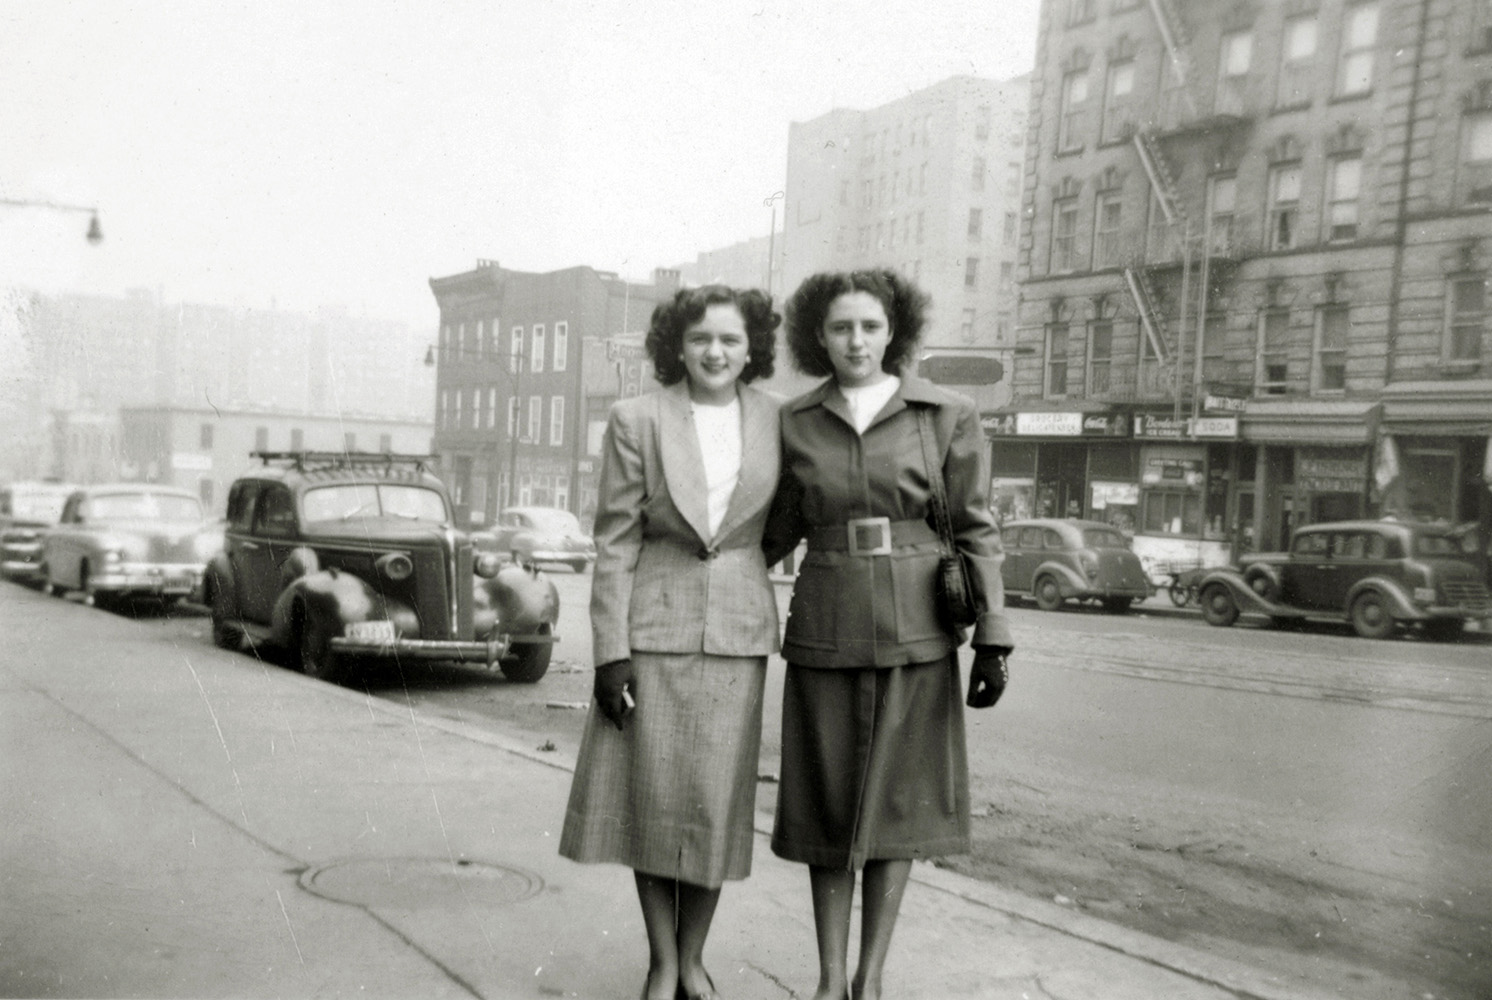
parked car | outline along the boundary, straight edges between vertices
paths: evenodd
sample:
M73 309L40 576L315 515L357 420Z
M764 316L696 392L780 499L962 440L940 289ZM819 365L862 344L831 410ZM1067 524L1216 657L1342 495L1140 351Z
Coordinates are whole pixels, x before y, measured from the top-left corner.
M498 517L492 529L478 533L477 542L485 550L511 555L514 559L532 564L545 563L560 563L568 565L577 572L582 572L596 560L595 541L584 532L577 518L567 510L543 507L524 506L507 508Z
M53 594L63 596L72 591L82 591L92 604L105 605L136 596L171 600L189 596L199 584L213 542L211 536L202 534L205 526L201 504L194 492L149 484L116 484L78 488L66 500L57 525L43 534L40 559L43 584Z
M1467 620L1492 615L1492 599L1475 562L1464 553L1456 536L1443 526L1385 520L1326 523L1307 526L1294 531L1288 552L1253 554L1234 567L1212 570L1201 581L1200 602L1206 621L1217 626L1230 626L1243 614L1263 615L1281 627L1310 617L1349 621L1358 634L1367 638L1386 638L1402 625L1417 625L1427 636L1443 639L1458 636Z
M1067 600L1098 601L1107 611L1125 612L1134 601L1146 599L1152 591L1140 560L1121 531L1103 522L1075 519L1037 519L1009 520L1001 528L1005 556L1001 571L1006 596L1032 596L1042 610L1058 610Z
M300 670L324 680L348 676L360 658L394 658L481 663L516 682L537 682L549 667L560 603L553 583L528 565L504 564L496 554L476 552L469 536L453 527L451 502L442 483L428 471L429 456L296 451L255 453L264 464L236 481L229 492L222 551L210 561L203 599L210 609L214 642L223 648L239 648L244 638L287 649Z
M79 488L73 484L45 481L22 481L0 487L0 573L9 578L28 583L41 583L41 538L44 532L57 524L67 498Z

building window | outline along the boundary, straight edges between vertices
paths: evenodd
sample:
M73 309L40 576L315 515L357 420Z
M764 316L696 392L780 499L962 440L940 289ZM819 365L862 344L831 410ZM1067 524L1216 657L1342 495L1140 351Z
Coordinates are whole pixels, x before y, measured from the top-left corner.
M1017 217L1016 212L1005 212L1003 223L1002 236L1003 242L1007 245L1013 245L1016 239L1017 233Z
M448 424L450 409L450 394L449 390L442 390L439 397L438 409L436 422L438 427L442 428L446 428Z
M457 361L464 361L466 356L465 327L464 323L458 324L455 345L455 350Z
M1077 243L1078 207L1076 198L1068 198L1054 202L1054 220L1051 255L1051 272L1071 272L1077 268Z
M989 105L982 105L977 108L974 135L976 140L983 141L988 139L990 132L990 125L991 109ZM901 130L898 129L898 136Z
M384 433L379 435L379 451L385 454L392 453L393 449L392 444L392 434Z
M357 447L356 436L356 432L346 432L344 435L344 451L348 453L356 452Z
M269 428L261 426L255 428L255 450L260 451L266 451L269 447Z
M451 336L451 329L449 323L441 326L439 344L439 354L442 359L449 359Z
M1202 531L1202 496L1198 492L1181 489L1147 489L1142 492L1142 511L1141 515L1142 531L1147 534L1163 534L1200 535Z
M500 322L498 318L494 318L488 329L487 341L484 350L487 356L494 359L500 356Z
M553 370L558 372L567 370L568 358L568 322L557 322L554 327L553 362Z
M1286 22L1282 49L1280 70L1275 104L1281 107L1294 107L1310 104L1313 90L1311 77L1318 45L1318 23L1315 14L1290 19Z
M921 244L924 238L924 211L918 210L916 217L916 243Z
M964 287L970 289L976 288L978 283L978 271L980 260L978 257L971 256L965 258Z
M520 401L516 396L508 398L507 435L510 440L518 436L519 432L520 408Z
M1130 59L1111 64L1108 69L1102 125L1102 142L1124 141L1132 132L1134 127L1134 117L1132 107L1132 96L1134 85L1135 63Z
M290 450L297 451L303 450L304 444L304 434L302 428L292 428L290 434Z
M541 440L542 408L543 404L542 396L531 396L529 402L527 434L526 432L525 439L528 443L538 444Z
M522 370L523 364L524 327L520 326L515 326L512 331L511 336L509 358L509 371L516 373Z
M1242 114L1246 109L1247 83L1251 65L1252 37L1250 32L1233 32L1222 36L1219 58L1218 81L1215 109L1218 114Z
M1087 357L1087 390L1090 395L1107 394L1111 388L1111 372L1113 323L1109 320L1096 320L1089 324L1089 335Z
M1121 263L1121 239L1122 199L1119 194L1107 194L1098 197L1095 215L1094 268L1113 267Z
M1296 240L1301 182L1301 166L1297 163L1277 166L1271 169L1269 177L1268 236L1268 250L1292 249L1296 244Z
M1050 397L1061 397L1067 394L1067 362L1069 325L1064 322L1055 322L1048 325L1046 340L1046 395Z
M214 433L214 425L208 423L200 424L199 435L199 448L202 450L209 450L213 447Z
M1316 352L1315 386L1319 391L1336 392L1345 390L1347 351L1350 334L1350 309L1344 305L1323 306L1319 311Z
M487 429L495 429L497 420L497 411L498 407L497 396L497 389L495 386L488 389L487 404Z
M480 357L486 352L486 329L484 320L479 320L477 324L476 337L474 348L476 354Z
M1259 394L1282 395L1287 389L1290 314L1288 309L1269 309L1264 312L1260 322L1257 382Z
M974 334L974 324L976 312L973 308L967 308L962 311L960 330L961 338L966 342L972 342Z
M1444 349L1444 360L1454 363L1480 362L1483 356L1483 343L1487 317L1487 279L1482 276L1470 276L1453 279L1449 284L1448 319Z
M533 324L531 331L531 349L529 370L536 373L544 371L545 365L546 336L545 327L541 324Z
M1328 239L1332 241L1354 240L1358 234L1362 159L1358 156L1336 158L1330 162L1327 213Z
M928 163L922 163L919 168L918 195L926 195L927 183Z
M1337 93L1340 97L1369 93L1373 84L1375 50L1379 17L1379 10L1376 3L1368 3L1349 8L1346 14L1338 63Z
M1081 134L1084 126L1084 117L1088 95L1088 72L1084 69L1068 73L1063 78L1061 92L1061 103L1058 127L1057 152L1073 151L1082 148Z
M1465 194L1465 200L1470 203L1492 203L1492 110L1485 110L1465 115L1462 120L1463 138L1463 177L1461 187Z
M972 208L969 210L967 234L971 240L977 240L981 238L982 232L982 209L978 208Z
M480 388L472 388L471 416L471 428L475 430L481 428L483 395Z
M565 412L565 398L561 396L552 396L551 400L550 413L550 430L549 443L553 446L564 445Z
M839 201L842 206L848 206L850 203L851 181L847 179L841 181L840 190Z
M999 271L999 281L1001 290L1008 290L1013 279L1014 267L1013 263L1009 261L1001 261Z
M1227 253L1232 244L1236 202L1236 177L1231 175L1213 177L1209 180L1208 201L1209 206L1208 227L1209 248L1212 253Z
M973 158L970 182L972 191L980 192L985 190L985 181L987 169L985 160L982 156Z
M862 182L862 207L868 208L873 207L874 201L874 190L873 181L867 179Z

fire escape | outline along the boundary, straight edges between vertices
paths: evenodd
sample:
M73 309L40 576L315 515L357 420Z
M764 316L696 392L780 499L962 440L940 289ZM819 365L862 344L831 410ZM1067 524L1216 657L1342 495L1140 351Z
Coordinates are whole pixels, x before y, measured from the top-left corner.
M1164 222L1164 241L1156 240L1157 228L1152 220L1143 256L1122 271L1126 289L1139 316L1145 342L1136 383L1137 400L1170 401L1178 418L1186 403L1194 416L1204 380L1202 342L1208 298L1205 289L1227 275L1225 269L1238 258L1231 233L1212 233L1214 216L1208 182L1192 178L1184 192L1167 151L1195 158L1197 141L1226 140L1229 135L1252 124L1250 118L1236 112L1202 114L1196 97L1197 83L1190 56L1192 41L1174 0L1147 0L1171 65L1171 86L1161 89L1149 122L1136 129L1132 142Z

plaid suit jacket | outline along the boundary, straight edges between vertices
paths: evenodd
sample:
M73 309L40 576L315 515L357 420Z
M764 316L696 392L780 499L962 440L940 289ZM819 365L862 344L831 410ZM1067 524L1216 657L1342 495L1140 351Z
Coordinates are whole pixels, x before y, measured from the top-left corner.
M761 657L777 651L780 641L776 601L760 542L779 474L778 399L757 389L739 385L743 435L741 472L719 532L709 536L704 463L692 418L686 381L649 394L619 401L612 408L603 442L603 459L595 527L597 550L590 604L596 664L630 657L632 650Z

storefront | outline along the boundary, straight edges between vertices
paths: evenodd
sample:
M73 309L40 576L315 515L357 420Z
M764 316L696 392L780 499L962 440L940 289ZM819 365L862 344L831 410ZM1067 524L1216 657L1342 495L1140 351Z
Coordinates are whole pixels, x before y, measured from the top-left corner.
M1099 409L1056 411L1002 411L985 414L982 423L991 446L991 506L1000 522L1029 517L1067 517L1103 520L1132 532L1137 511L1138 494L1136 452L1129 433L1130 415L1105 407Z
M1153 572L1157 569L1218 565L1231 561L1237 529L1238 491L1233 487L1238 481L1237 459L1238 417L1205 415L1194 419L1142 413L1134 416L1133 425L1139 463L1139 509L1133 549Z

